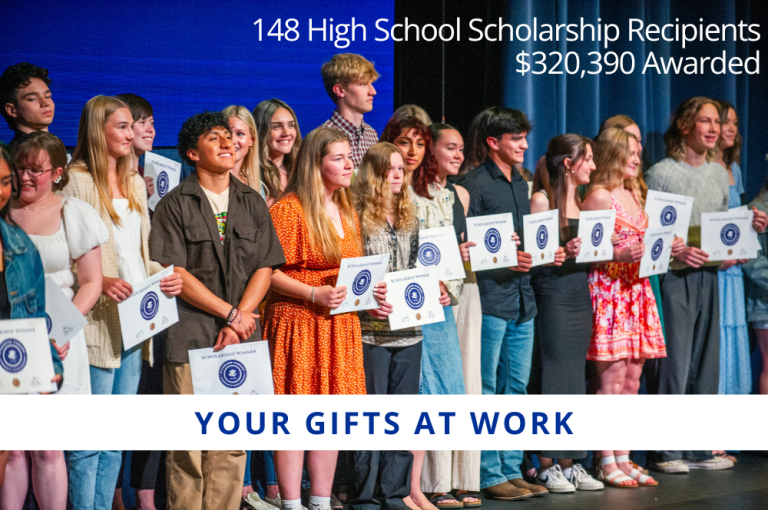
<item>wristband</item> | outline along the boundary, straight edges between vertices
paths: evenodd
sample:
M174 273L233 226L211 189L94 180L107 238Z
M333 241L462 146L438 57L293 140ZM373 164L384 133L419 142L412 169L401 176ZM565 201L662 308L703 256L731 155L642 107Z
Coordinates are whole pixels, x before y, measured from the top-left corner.
M237 315L238 310L236 307L232 307L232 308L228 315L227 320L227 324L230 325Z
M314 303L315 287L312 287L311 295L310 297L311 303L315 304Z

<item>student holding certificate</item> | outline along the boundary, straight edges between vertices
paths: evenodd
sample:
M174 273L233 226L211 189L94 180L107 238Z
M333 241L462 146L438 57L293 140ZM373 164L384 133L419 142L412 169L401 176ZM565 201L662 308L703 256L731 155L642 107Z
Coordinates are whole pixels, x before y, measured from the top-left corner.
M256 106L252 113L257 127L257 139L260 167L260 179L265 188L267 205L271 207L282 195L290 178L302 139L296 115L291 107L279 99L264 100Z
M264 318L264 338L268 340L272 357L275 394L366 394L366 388L360 323L356 312L329 315L329 310L341 305L346 295L346 287L335 287L341 259L363 256L360 226L349 189L353 168L347 135L330 128L320 127L307 134L299 151L295 170L283 196L270 211L286 260L285 266L273 273ZM301 479L304 451L275 451L275 460L283 509L301 510ZM335 451L313 451L308 453L308 468L311 481L310 508L328 510L337 456ZM375 285L374 295L381 306L385 307L386 285L382 282Z

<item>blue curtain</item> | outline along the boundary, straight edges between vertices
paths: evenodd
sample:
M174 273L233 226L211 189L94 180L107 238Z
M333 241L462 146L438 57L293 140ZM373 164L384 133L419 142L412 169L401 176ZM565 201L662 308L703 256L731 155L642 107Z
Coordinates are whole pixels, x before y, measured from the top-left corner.
M596 135L601 122L612 115L625 114L633 118L641 128L646 166L664 158L665 148L662 137L668 126L670 115L679 103L692 96L699 95L726 100L735 106L740 120L740 131L745 141L742 151L742 165L749 199L757 193L765 182L764 154L768 153L768 124L765 113L768 82L764 75L712 75L707 65L705 75L641 73L649 52L653 52L656 58L718 56L725 50L728 58L738 56L744 59L762 49L761 58L765 58L765 42L689 42L684 50L680 42L628 40L629 18L637 18L647 24L688 23L720 24L745 22L765 24L766 15L758 10L758 3L750 0L697 2L674 0L588 1L548 0L512 0L506 6L504 22L516 26L522 23L533 25L534 16L539 26L545 23L553 24L580 23L581 18L592 25L613 23L619 26L621 38L604 49L604 42L592 41L587 29L587 41L559 42L510 41L506 31L503 61L503 105L524 111L533 122L534 129L528 138L530 148L527 153L526 166L533 169L538 158L545 153L548 140L560 133L573 132L592 137ZM563 74L522 75L517 57L522 50L531 55L534 51L566 53L570 51L578 53L582 68L591 69L589 52L633 52L636 69L629 75L618 72L609 76L605 71L597 75ZM551 67L556 58L548 57L547 64Z

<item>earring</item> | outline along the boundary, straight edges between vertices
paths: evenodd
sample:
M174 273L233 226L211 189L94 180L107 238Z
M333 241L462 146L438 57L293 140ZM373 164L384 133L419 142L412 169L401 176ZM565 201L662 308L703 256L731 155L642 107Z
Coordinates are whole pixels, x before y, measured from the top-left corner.
M60 175L53 181L58 184L59 183L61 182L62 178L62 176Z

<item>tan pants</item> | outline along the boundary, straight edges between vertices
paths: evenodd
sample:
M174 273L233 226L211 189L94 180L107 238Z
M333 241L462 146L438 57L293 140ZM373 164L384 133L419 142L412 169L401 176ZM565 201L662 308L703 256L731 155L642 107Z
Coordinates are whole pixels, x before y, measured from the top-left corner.
M240 506L246 459L246 451L168 451L166 457L168 504L168 510L238 510ZM168 363L163 368L163 385L165 394L193 394L190 364Z

